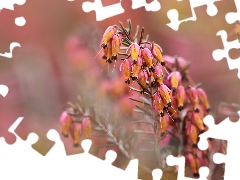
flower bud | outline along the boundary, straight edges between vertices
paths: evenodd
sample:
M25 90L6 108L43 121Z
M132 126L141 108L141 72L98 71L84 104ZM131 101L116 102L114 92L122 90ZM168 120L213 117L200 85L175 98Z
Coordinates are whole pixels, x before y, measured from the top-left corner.
M138 81L143 87L147 89L148 88L147 83L146 83L148 79L148 75L146 71L142 70L141 69L138 75ZM143 94L144 92L144 90L141 86L142 92Z
M130 84L131 69L132 64L130 60L129 59L125 59L120 66L120 72L123 66L123 70L125 79L125 83Z
M151 52L148 48L142 48L141 50L141 54L148 68L153 72L154 72L153 57L152 53Z
M133 71L132 78L133 82L134 80L138 80L138 75L142 67L142 61L143 61L141 57L138 57L138 60L136 64L133 64Z
M170 106L171 108L171 93L170 95L171 92L169 88L165 85L163 85L165 84L161 85L158 87L158 91L161 97L161 98L165 100L169 108Z
M112 60L117 60L118 50L119 52L120 47L122 44L122 39L120 35L118 34L114 34L112 40Z
M192 172L194 177L199 177L199 175L196 162L195 163L195 159L193 155L194 154L188 153L186 156L186 160L188 161L186 161L190 168Z
M127 54L130 49L130 54L133 64L137 63L139 54L140 52L140 47L137 43L133 43L128 47L127 52Z
M197 91L198 97L200 101L203 105L208 113L209 110L210 112L210 107L207 96L204 90L200 88L198 88Z
M70 132L72 133L70 133L73 140L74 147L79 147L79 143L81 138L82 130L82 124L79 122L74 122L71 127Z
M185 98L185 91L184 87L180 85L181 86L178 86L176 95L177 97L178 110L180 111L183 110L184 106Z
M194 155L196 154L197 146L198 134L197 127L193 124L190 125L189 136L190 140L192 144L192 151Z
M187 93L190 100L193 106L195 112L199 112L199 101L197 92L195 88L189 88L188 90L187 88Z
M90 119L91 118L86 117L82 119L82 125L83 131L85 135L86 138L90 139L92 130L92 123Z
M68 137L68 134L70 130L71 122L72 124L72 119L71 115L70 115L65 111L64 111L61 116L60 119L61 127L62 131L62 135L65 137Z
M153 49L152 53L154 58L160 63L161 63L162 67L163 65L164 67L165 63L162 56L162 52L163 52L161 47L157 44L154 43Z
M159 118L160 125L160 129L161 135L162 137L166 132L169 122L169 117L167 113L165 116L164 114L164 116Z
M168 77L168 81L169 79L171 81L172 91L175 92L181 82L182 77L180 73L181 72L175 71L173 72L171 72Z
M162 101L161 97L157 96L159 95L158 94L154 95L154 105L155 105L159 115L161 116L159 117L163 117L164 115L164 110L165 104L163 100Z
M163 85L164 84L163 81L163 72L161 68L157 65L155 67L154 76L155 80L158 84L159 85Z
M204 129L203 119L202 119L200 114L198 113L192 113L192 120L193 122L197 127L200 131L202 134L204 132L205 128Z
M115 25L113 26L109 26L104 33L101 43L101 46L104 50L107 46L107 45L110 41L115 33L116 33L117 29L116 30L117 26Z

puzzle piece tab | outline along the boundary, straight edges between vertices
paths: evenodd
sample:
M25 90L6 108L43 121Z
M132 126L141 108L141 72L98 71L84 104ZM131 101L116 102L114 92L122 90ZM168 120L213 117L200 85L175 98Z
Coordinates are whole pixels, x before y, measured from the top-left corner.
M232 24L237 21L239 21L240 23L240 1L238 0L234 0L237 11L238 12L230 12L226 14L225 18L227 22L227 23Z
M117 3L112 5L106 6L104 7L101 0L96 0L93 2L88 2L88 1L83 3L82 6L83 11L86 12L95 11L96 13L96 19L97 21L101 21L106 19L110 17L111 17L124 13L124 10L121 4L121 0Z
M232 41L231 42L227 41L227 32L224 30L220 30L219 32L218 30L217 36L221 36L222 41L223 43L224 49L217 49L213 51L212 55L215 60L218 61L224 58L228 59L227 60L228 65L230 70L237 69L238 69L238 77L240 80L240 57L237 59L231 59L229 56L229 50L232 49L239 49L240 47L239 39L238 41L237 39Z
M167 24L169 27L176 31L179 29L179 25L184 22L191 21L196 21L197 19L194 9L197 7L204 6L202 5L207 5L207 14L210 16L215 16L217 14L218 10L215 4L214 3L222 0L200 0L202 1L194 0L190 0L192 15L192 17L185 19L179 21L179 14L177 10L176 9L172 9L168 11L167 15L171 22Z
M154 0L150 3L147 3L146 0L132 0L132 9L137 9L141 7L145 7L145 10L148 11L159 11L161 8L161 6L159 2L157 1L159 0Z
M177 179L180 180L195 180L195 178L193 178L185 177L185 157L183 156L179 157L175 157L171 155L169 155L166 160L168 165L171 166L178 166L178 174ZM207 178L209 174L209 169L206 167L201 167L199 170L199 176L198 180L207 180Z
M223 155L219 153L216 153L213 158L213 160L216 164L221 163L225 162L225 168L224 179L228 180L229 179L233 179L230 177L239 177L239 173L238 166L236 166L236 162L240 162L240 154L239 156L240 148L240 144L238 140L238 138L240 135L240 121L235 122L231 122L229 118L227 118L217 125L216 126L213 122L213 118L209 115L204 118L204 122L208 127L209 125L209 130L200 135L199 134L200 140L198 144L198 147L202 150L206 149L206 145L208 137L209 138L213 138L217 139L226 140L228 141L227 146L227 155ZM240 111L238 111L239 116L240 115Z

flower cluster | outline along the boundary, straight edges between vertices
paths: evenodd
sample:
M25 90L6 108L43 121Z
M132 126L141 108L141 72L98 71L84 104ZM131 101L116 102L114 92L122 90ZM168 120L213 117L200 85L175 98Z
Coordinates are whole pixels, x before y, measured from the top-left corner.
M68 134L70 134L72 138L74 145L74 147L79 147L79 143L82 135L85 135L85 138L89 138L90 140L92 129L92 123L90 117L90 116L84 114L83 111L82 111L77 108L70 107L65 111L62 114L60 118L62 133L62 134L66 139L68 136Z
M149 99L150 99L149 104L151 108L146 110L137 106L141 110L151 117L154 133L164 136L168 132L167 130L169 126L176 126L176 129L180 130L184 142L180 148L183 149L189 149L191 150L180 151L179 154L186 156L188 164L193 172L194 176L198 176L198 170L201 165L208 165L208 151L201 152L197 147L198 135L208 129L203 123L203 119L210 110L210 107L206 93L202 88L199 88L199 84L194 84L189 74L188 70L190 63L182 58L178 57L163 56L163 50L157 43L148 41L148 36L143 40L144 28L141 29L139 40L137 39L139 28L138 27L134 37L131 37L131 21L128 21L128 28L125 28L120 21L120 28L117 25L109 26L103 35L101 43L101 47L104 53L103 58L107 62L111 64L113 60L117 61L119 55L124 56L123 61L120 66L120 71L123 71L125 79L125 83L129 84L133 81L138 83L140 89L134 89ZM134 101L141 102L140 100L136 100Z

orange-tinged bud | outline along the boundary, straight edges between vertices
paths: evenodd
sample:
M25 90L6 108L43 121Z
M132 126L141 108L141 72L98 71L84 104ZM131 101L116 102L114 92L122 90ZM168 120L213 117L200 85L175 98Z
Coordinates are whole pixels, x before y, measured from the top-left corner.
M193 106L195 112L199 112L199 101L196 89L194 88L189 88L188 90L187 88L187 93L190 100Z
M130 49L130 55L133 62L133 64L137 63L139 54L140 54L140 46L136 43L132 43L128 48L126 52L127 54Z
M122 44L122 39L120 35L118 34L114 34L113 38L112 39L112 60L117 60L118 50L119 52L120 47Z
M202 119L200 114L198 113L192 113L192 120L194 124L195 124L200 131L202 133L203 133L205 128L204 129L203 119Z
M161 136L164 135L164 132L165 134L169 123L169 116L167 114L165 115L164 116L159 118L160 124L160 128Z
M109 26L104 33L101 44L101 47L105 49L106 48L108 43L109 43L113 36L116 32L117 30L117 26L115 25L113 26Z
M163 81L163 72L161 68L157 65L155 67L154 76L155 80L158 84L159 85L163 85L164 84Z
M194 157L195 162L196 164L196 168L197 172L198 172L201 166L201 162L199 158L198 157Z
M74 146L75 147L79 147L79 143L81 138L82 130L82 124L79 122L74 122L71 127L70 133L73 140Z
M141 69L138 75L138 81L144 88L148 88L147 85L147 83L146 83L148 79L148 75L146 71L142 70ZM142 92L143 94L144 91L141 86Z
M190 127L189 137L191 142L192 142L192 150L193 154L196 154L197 146L198 135L197 128L194 124L191 124Z
M161 85L158 87L158 91L159 93L163 100L164 99L165 100L169 108L170 106L171 108L171 93L170 95L171 92L169 88L165 85L163 85L165 84Z
M193 173L194 178L195 177L199 177L199 173L198 172L197 167L193 154L189 153L186 155L187 164L188 164L190 168Z
M200 101L203 105L208 113L209 110L210 112L210 107L207 96L204 90L200 88L197 89L198 97Z
M180 73L181 72L175 71L173 72L171 72L168 77L168 80L170 80L172 88L172 91L175 92L176 91L178 87L181 82L182 77Z
M185 91L184 87L180 85L181 86L178 86L176 95L177 97L178 110L180 111L183 110L184 106L185 98Z
M69 133L72 121L72 119L71 115L70 115L65 111L64 111L61 116L60 119L61 127L62 131L62 135L65 137L68 137L68 133Z
M163 100L162 100L160 96L159 98L156 94L154 97L154 103L158 112L161 117L165 116L164 115L164 110L165 104Z
M90 138L91 137L92 127L92 123L90 119L91 118L86 117L82 119L82 125L83 131L85 135L86 138Z
M130 84L131 69L132 65L131 61L129 59L125 59L120 66L120 72L123 66L123 70L125 79L125 83Z
M148 68L153 72L154 72L153 57L152 53L151 52L148 48L145 48L141 49L141 54Z
M153 53L153 56L157 61L161 63L162 67L163 65L164 67L165 63L162 56L162 52L163 52L161 47L157 44L154 43L153 50L152 55Z
M138 59L137 63L133 64L133 69L132 80L135 81L133 80L138 80L138 75L142 67L142 58L140 57L138 57Z

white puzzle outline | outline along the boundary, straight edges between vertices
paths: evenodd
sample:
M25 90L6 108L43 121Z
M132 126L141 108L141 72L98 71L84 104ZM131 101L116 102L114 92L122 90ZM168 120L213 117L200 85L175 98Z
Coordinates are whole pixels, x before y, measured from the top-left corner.
M72 162L76 160L77 155L67 156L64 153L64 148L62 142L58 139L60 138L58 133L54 130L50 130L47 135L49 139L55 141L56 142L49 152L44 158L34 150L30 147L30 145L37 141L38 137L35 133L30 133L27 140L25 141L21 140L14 131L16 127L23 119L23 117L21 117L16 120L16 122L9 128L9 132L13 133L16 136L17 140L15 144L14 145L10 145L6 144L4 138L0 138L1 149L0 149L0 155L4 155L1 152L2 151L4 146L9 148L8 151L5 151L6 154L4 156L13 160L16 164L19 157L20 159L25 156L20 157L23 155L19 153L15 147L19 146L25 147L22 152L26 153L25 158L29 157L29 153L27 153L29 149L29 152L35 154L32 156L34 156L38 157L38 161L40 162L42 161L46 163L46 159L48 158L52 160L52 161L51 162L55 162L55 165L54 163L44 164L46 168L45 167L46 172L48 168L49 173L51 173L54 166L54 164L57 168L57 164L61 164L60 171L62 170L66 170L67 168L62 165L63 161L69 162L67 166L71 167L71 170L73 170L75 163L72 167L68 165ZM227 174L234 170L236 171L234 172L237 177L237 172L236 168L232 167L233 169L228 168L231 167L231 162L226 158L230 155L233 161L234 160L239 159L238 155L236 154L236 150L234 145L233 147L233 137L235 137L231 134L232 135L228 135L228 139L227 139L226 135L220 138L227 140L232 137L230 148L228 145L228 155L223 155L219 153L215 154L213 158L216 163L227 162L228 162L226 166L224 179L227 180L233 179ZM175 12L170 10L168 15L169 15L171 21L172 22L167 25L170 27L177 30L179 26L182 22L186 22L192 20L196 20L196 15L195 17L193 12L193 16L189 19L182 20L180 23L175 20L172 19L177 17L176 16L176 10L175 13L175 17L171 17L171 12ZM235 0L236 6L238 11L236 12L231 12L226 15L226 21L230 24L234 23L235 21L239 21L238 17L236 16L240 13L239 9L240 5L239 5L238 1ZM0 3L0 10L4 8L8 9L13 10L13 4L15 3L14 0L10 1L11 0L7 0L5 1ZM204 138L206 140L207 137L209 137L209 132L213 132L213 127L220 127L219 125L214 125L214 123L210 124L211 128L206 132L200 135L201 142L204 142ZM224 127L222 130L225 130L227 125L232 126L233 129L237 127L238 127L239 123L234 123L230 122L229 118L228 118L222 122L221 127ZM6 172L10 173L7 175L12 175L12 168L13 164L9 164L9 171L7 171L6 165L5 163L5 167L0 166L1 172L0 176ZM7 86L3 85L0 85L0 94L4 97L6 96L9 90ZM85 147L84 143L92 144L88 140L84 140L82 143L82 147L85 148L85 155L92 156L87 153L90 147L91 146ZM158 177L153 177L154 180L160 179L162 176L162 171L158 169L152 172L153 174L157 174L160 176ZM237 45L235 41L231 41L233 42L229 42L228 49L231 47L231 48L235 48L239 46L240 45ZM27 171L28 172L38 172L38 169L29 165ZM25 179L29 179L26 177L33 178L29 176L26 175L26 170L21 173L21 171L17 171L21 174L18 174L18 178L22 175L23 175ZM213 55L216 59L221 60L219 59L222 53L219 56L219 51L214 51ZM218 35L221 35L222 39L224 40L226 31L223 30L218 32ZM0 56L3 56L8 58L12 58L12 55L7 53L8 54L4 53L5 54L0 54ZM19 155L15 157L16 159L12 158L14 157L14 153L9 156L8 155L11 150L16 151L15 155ZM180 162L180 164L184 164L184 158L179 159L174 162L176 163ZM210 16L215 14L217 13L217 9L215 9L215 11L210 12L211 10L207 12ZM192 4L191 4L192 10L196 7L200 6L201 5L195 6L193 6L193 3L196 3L196 1L191 0ZM178 180L184 180L181 171ZM232 65L228 64L230 69L236 67L237 69L236 64ZM110 165L112 161L109 158L109 162L105 162L109 164L109 169L113 165ZM25 2L25 0L19 1L20 0L15 0L18 1L18 5L22 5L21 2ZM132 166L131 173L135 168L136 170L136 160L134 166ZM11 43L10 48L11 53L14 47ZM29 162L33 162L31 158L26 160ZM63 157L64 155L65 160L58 160L62 158L58 157ZM134 174L134 178L132 175L131 179L136 179ZM224 133L221 134L219 130L218 135L224 135L222 134ZM19 42L14 45L19 45L19 48L20 46ZM168 158L168 160L171 159L171 154ZM20 168L19 169L23 168L25 166L19 166ZM216 2L218 0L212 0L212 2ZM53 178L56 178L56 174L54 174ZM223 41L225 46L226 43L227 42ZM224 57L228 56L224 53ZM108 159L108 155L106 155L106 159ZM60 148L62 149L61 153L58 152L60 152ZM78 165L82 164L80 162L76 162L79 163ZM5 168L6 171L3 171L3 168ZM200 144L202 143L198 143L200 149ZM69 159L73 157L72 161ZM219 136L217 137L216 135L215 138L219 138ZM13 3L10 6L9 3ZM61 173L61 177L65 177L62 175ZM209 3L206 4L212 3L209 1L208 0ZM206 122L206 124L209 123L210 122ZM68 174L68 179L69 177L69 172ZM240 110L238 113L240 114ZM240 132L240 131L236 131L236 132ZM188 178L186 179L190 179L192 178ZM212 8L214 8L213 5ZM76 170L78 170L77 167ZM129 165L131 164L130 162ZM15 171L17 170L16 168Z

